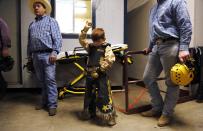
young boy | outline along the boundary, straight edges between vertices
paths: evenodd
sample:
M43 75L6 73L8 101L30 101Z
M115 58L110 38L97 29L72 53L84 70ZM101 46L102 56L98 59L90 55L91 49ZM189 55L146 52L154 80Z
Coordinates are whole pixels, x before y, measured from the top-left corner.
M115 56L111 48L110 44L106 43L105 33L103 29L101 28L95 28L92 32L91 38L92 38L93 43L88 43L86 40L87 31L91 28L91 23L87 22L86 23L86 24L79 37L79 41L82 46L87 50L88 54L87 68L86 87L84 102L84 109L81 113L81 118L84 120L88 120L92 118L96 117L100 119L102 123L112 126L116 124L115 117L115 110L113 106L112 98L111 93L111 89L109 81L106 72L112 65L115 60Z

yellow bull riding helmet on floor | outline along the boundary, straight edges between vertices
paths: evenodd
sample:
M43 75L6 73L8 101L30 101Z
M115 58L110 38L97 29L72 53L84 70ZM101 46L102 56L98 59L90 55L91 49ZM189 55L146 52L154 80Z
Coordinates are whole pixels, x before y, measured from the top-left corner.
M185 86L189 84L190 84L194 77L194 67L191 67L186 64L182 64L178 63L176 64L171 68L170 72L170 76L173 83L181 86Z

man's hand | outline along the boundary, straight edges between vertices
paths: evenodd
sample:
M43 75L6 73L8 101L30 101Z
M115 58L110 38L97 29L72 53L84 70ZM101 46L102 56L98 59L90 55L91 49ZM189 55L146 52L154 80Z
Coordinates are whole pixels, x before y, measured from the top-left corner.
M185 62L188 58L189 59L190 56L189 51L179 51L179 59L181 62Z
M29 56L27 59L28 59L27 63L23 66L23 70L25 68L27 68L28 73L35 73L34 64L33 66L33 61L32 57Z
M2 51L2 56L5 57L9 56L9 52L8 48L4 48Z
M49 57L49 61L52 65L53 64L55 63L57 58L56 55L51 54Z
M150 48L146 48L142 51L144 51L144 55L148 55L151 51L151 49Z
M28 62L32 62L32 60L33 62L32 57L29 56L27 59L28 59Z

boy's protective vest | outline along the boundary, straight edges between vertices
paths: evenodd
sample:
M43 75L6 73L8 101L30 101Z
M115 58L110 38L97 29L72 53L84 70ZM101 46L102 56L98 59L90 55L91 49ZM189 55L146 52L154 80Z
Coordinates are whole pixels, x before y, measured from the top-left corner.
M108 42L107 44L99 46L95 46L92 44L89 45L88 56L87 67L99 67L100 65L100 63L99 63L101 59L103 59L105 55L105 50L107 46L111 46L110 45Z

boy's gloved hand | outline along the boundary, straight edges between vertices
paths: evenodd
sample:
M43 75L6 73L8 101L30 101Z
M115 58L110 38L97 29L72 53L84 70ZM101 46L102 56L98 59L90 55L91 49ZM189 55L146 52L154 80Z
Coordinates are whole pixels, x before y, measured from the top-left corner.
M100 66L100 70L103 72L110 67L109 63L108 62L103 59L105 58L101 58L99 62Z
M92 23L87 21L86 22L85 26L82 31L86 32L92 27Z

